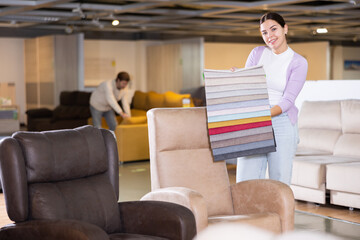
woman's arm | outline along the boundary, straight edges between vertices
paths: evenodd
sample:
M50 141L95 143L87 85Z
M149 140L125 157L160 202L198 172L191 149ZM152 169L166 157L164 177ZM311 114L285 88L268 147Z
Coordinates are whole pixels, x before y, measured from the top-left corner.
M289 79L288 81L282 98L278 105L281 108L282 112L285 112L295 104L295 101L303 86L306 80L308 65L307 60L301 56L297 54L296 59L294 59L292 63L291 61L289 68L290 67Z

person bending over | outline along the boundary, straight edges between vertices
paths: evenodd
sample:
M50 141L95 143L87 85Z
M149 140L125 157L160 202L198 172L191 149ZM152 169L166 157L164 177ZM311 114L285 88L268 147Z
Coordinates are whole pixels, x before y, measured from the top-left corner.
M103 116L108 124L110 130L114 131L116 127L117 123L116 117L114 111L122 117L126 118L131 116L130 107L128 100L128 84L130 80L130 75L126 72L119 72L115 80L110 80L102 82L92 93L90 99L90 109L92 117L94 127L101 128L101 120ZM122 106L123 110L118 103L121 99Z

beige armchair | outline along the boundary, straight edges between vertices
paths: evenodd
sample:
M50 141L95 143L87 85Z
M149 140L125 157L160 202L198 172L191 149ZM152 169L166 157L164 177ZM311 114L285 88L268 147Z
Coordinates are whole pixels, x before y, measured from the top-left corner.
M195 216L198 233L210 224L222 221L246 223L277 233L292 230L294 225L294 198L290 187L280 182L272 180L252 180L230 185L225 161L213 162L212 154L209 145L206 121L206 113L205 108L157 108L147 112L149 131L150 153L151 185L152 191L143 197L142 200L159 200L177 203L187 207L192 210Z

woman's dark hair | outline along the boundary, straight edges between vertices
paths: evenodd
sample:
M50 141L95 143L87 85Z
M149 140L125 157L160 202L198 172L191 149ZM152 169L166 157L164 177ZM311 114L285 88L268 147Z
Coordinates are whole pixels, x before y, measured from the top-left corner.
M129 80L130 82L130 77L128 73L126 72L120 72L119 74L118 72L117 79L117 80L121 81L124 80L128 82Z
M280 26L284 28L285 24L286 24L285 21L281 15L277 13L273 12L269 12L265 14L260 18L260 26L263 23L267 20L273 20L277 22Z

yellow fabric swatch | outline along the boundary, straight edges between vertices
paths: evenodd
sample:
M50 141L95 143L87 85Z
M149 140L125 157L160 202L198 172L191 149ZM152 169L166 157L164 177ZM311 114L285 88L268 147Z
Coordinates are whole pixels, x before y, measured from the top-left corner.
M259 117L243 119L234 120L218 122L208 123L208 128L214 128L230 126L238 125L243 124L259 122L271 120L271 116L262 116L264 117Z

